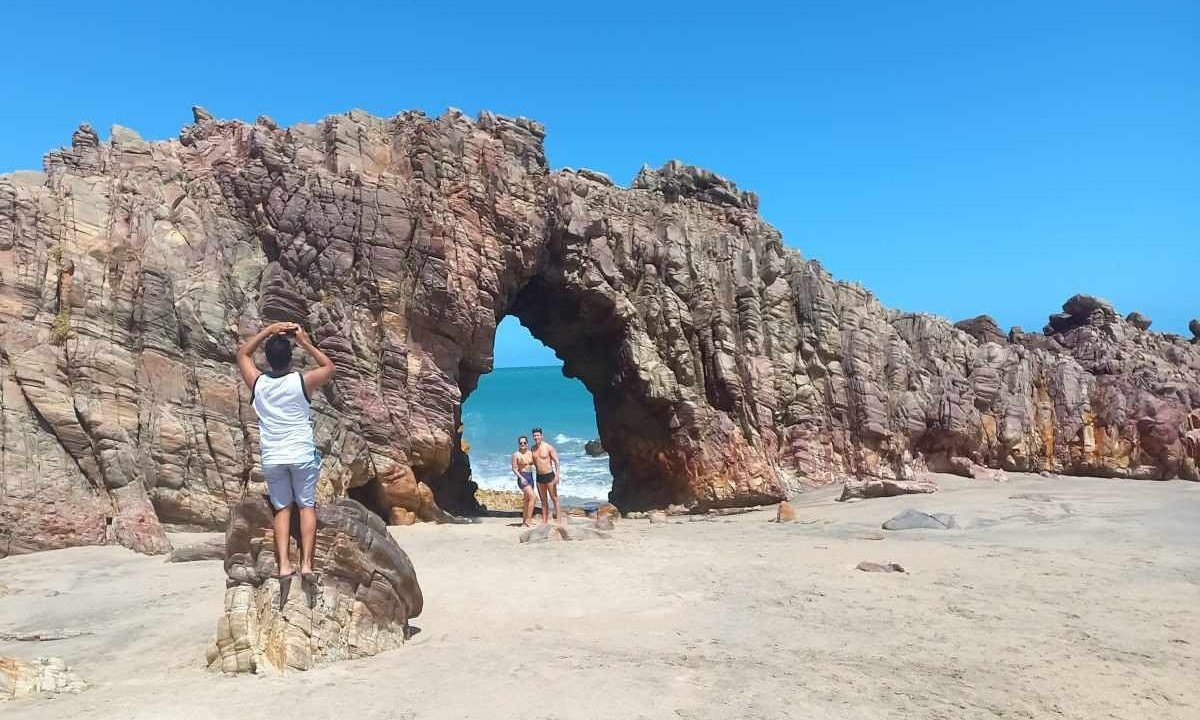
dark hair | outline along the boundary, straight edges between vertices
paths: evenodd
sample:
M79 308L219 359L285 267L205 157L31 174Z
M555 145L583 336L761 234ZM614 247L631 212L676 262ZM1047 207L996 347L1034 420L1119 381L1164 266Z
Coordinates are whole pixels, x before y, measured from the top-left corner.
M264 352L267 360L272 369L276 371L281 371L287 368L291 364L292 358L292 344L286 335L274 335L267 339L264 348Z
M524 441L528 442L528 438L524 435L522 435L518 437L518 441Z
M531 434L535 433L539 433L544 434L543 429L539 427L535 427L531 430Z

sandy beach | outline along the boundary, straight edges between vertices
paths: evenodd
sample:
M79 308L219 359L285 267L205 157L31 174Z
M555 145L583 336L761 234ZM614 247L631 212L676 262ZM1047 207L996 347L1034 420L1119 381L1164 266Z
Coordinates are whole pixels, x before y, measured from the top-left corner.
M0 715L35 720L54 718L565 718L1194 718L1200 715L1200 625L1193 616L1200 599L1200 484L1018 476L1001 485L938 475L940 493L842 504L833 487L796 497L797 523L776 525L769 509L716 520L682 517L655 527L645 520L621 520L611 540L520 545L510 519L489 518L475 525L421 525L391 529L415 563L426 600L417 635L404 648L377 656L284 675L227 677L204 669L204 655L221 609L224 575L219 561L172 564L115 547L73 548L0 560L0 631L6 638L53 631L73 637L50 641L0 640L0 655L62 657L92 686L82 693L0 703ZM881 532L880 523L905 508L955 513L961 529ZM878 574L854 569L861 560L900 563L907 573Z

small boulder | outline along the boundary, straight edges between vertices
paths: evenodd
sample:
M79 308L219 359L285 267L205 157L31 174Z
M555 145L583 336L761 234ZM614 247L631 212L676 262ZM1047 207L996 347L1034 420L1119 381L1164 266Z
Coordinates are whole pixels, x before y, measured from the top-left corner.
M652 511L648 514L649 520L651 525L663 525L669 522L668 517L666 512L659 510Z
M604 503L596 508L594 514L596 519L599 519L607 517L615 521L620 519L620 511L616 506L610 503Z
M953 515L941 513L929 514L911 509L907 509L882 524L882 528L886 530L933 529L945 530L957 527L955 519Z
M586 442L584 446L585 453L589 456L594 457L599 457L607 454L607 453L600 440L597 439Z
M992 342L1002 344L1007 340L994 319L987 315L981 315L974 318L960 321L954 324L954 327L968 334L981 343Z
M615 528L614 519L611 515L606 515L602 516L598 516L594 521L594 526L597 530L610 531Z
M1128 323L1139 329L1144 331L1149 329L1152 324L1152 320L1139 312L1135 311L1128 314L1125 319Z
M778 504L777 509L777 514L775 520L776 523L791 522L796 520L795 510L786 499Z
M1194 340L1200 341L1200 319L1192 319L1189 323L1188 327L1194 336Z
M889 563L879 563L867 561L862 561L856 567L856 569L865 572L894 573L905 573L906 571L902 566L897 563L887 562Z

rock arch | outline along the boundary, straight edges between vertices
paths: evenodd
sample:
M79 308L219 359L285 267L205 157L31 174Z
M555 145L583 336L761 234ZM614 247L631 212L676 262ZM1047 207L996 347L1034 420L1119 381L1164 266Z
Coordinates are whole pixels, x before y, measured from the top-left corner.
M549 170L541 125L519 117L405 114L383 119L358 111L284 129L265 116L252 123L220 121L200 109L177 139L151 143L120 127L103 143L87 125L45 160L45 172L0 175L0 553L110 541L153 552L166 546L160 525L221 527L242 485L258 480L253 415L231 365L237 342L265 319L301 320L342 370L316 404L325 496L351 494L400 523L473 509L473 491L456 447L461 400L491 367L495 325L507 314L517 315L591 391L614 474L613 499L626 510L675 502L699 508L770 501L800 487L858 476L897 477L948 454L991 467L1143 477L1200 477L1200 348L1175 335L1150 332L1086 295L1070 299L1042 333L1001 332L979 319L958 329L939 317L889 310L860 286L834 280L818 264L784 248L780 234L757 215L757 198L711 172L675 163L641 172L627 189L592 171Z

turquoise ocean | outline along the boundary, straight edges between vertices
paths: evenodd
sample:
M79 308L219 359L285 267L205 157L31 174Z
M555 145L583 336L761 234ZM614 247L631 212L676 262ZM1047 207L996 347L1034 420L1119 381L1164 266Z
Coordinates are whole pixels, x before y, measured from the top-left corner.
M584 451L584 443L599 438L592 397L580 381L564 377L559 366L496 369L481 378L477 388L467 399L463 408L464 435L468 443L473 479L481 488L517 491L516 479L511 470L511 454L516 450L518 435L529 435L533 427L543 427L545 439L558 450L562 467L560 495L583 499L605 500L613 484L607 456L589 457Z

